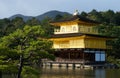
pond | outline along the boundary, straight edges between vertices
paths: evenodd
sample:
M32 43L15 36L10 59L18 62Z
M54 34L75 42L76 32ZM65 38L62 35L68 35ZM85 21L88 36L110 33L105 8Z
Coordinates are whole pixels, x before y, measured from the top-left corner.
M73 69L67 68L69 69L65 68L42 68L42 70L39 78L120 78L120 69L83 69L77 68L78 69ZM2 78L16 78L16 77L9 75L3 75ZM32 78L34 77L30 77L28 78ZM36 78L35 76L34 78Z
M74 69L60 68L43 68L42 70L42 74L41 74L40 78L120 78L120 69L81 69L77 68L79 69Z

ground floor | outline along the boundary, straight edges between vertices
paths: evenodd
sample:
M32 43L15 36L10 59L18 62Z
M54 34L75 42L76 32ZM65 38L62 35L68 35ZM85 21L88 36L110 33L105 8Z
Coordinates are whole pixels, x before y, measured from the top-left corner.
M73 49L56 49L54 55L55 53L56 59L55 61L58 62L75 63L87 63L85 64L90 63L104 63L106 59L105 58L106 54L105 56L105 50L101 49L87 49L89 48L85 49L81 48L77 49L73 48L75 49L71 48Z

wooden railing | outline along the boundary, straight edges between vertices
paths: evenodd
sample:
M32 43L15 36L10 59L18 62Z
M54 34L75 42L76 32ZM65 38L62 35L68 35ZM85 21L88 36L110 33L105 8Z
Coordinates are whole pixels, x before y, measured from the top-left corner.
M54 61L47 59L43 59L42 62L50 62L63 63L82 63L80 64L87 63L91 62L83 59L68 59L56 58L55 61Z
M56 58L55 62L64 63L85 63L89 62L89 61L82 59L68 59Z

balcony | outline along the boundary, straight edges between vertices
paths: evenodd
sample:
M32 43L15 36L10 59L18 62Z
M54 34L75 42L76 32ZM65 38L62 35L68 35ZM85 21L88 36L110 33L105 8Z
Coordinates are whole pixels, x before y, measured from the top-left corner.
M54 32L54 34L63 34L72 33L76 33L76 31L72 31L68 30L69 31L65 30L67 31L62 31L59 29L55 29ZM77 32L78 32L78 31L77 30Z

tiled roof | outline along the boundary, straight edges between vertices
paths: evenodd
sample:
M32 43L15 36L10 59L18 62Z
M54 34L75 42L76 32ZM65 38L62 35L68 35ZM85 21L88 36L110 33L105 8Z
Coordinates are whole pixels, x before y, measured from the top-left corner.
M50 37L53 38L64 38L71 37L84 36L82 35L94 37L105 38L114 38L116 37L112 37L103 35L92 34L80 33L70 33L68 34L55 34Z
M92 20L89 19L79 15L74 15L73 17L62 20L50 22L52 23L56 23L60 22L58 23L63 22L67 22L77 20L90 23L98 23L99 25L99 22Z

